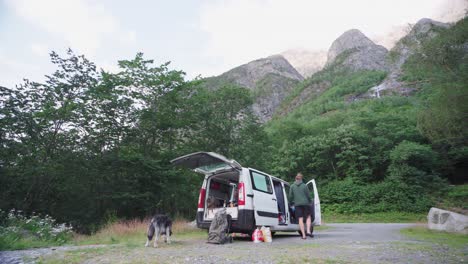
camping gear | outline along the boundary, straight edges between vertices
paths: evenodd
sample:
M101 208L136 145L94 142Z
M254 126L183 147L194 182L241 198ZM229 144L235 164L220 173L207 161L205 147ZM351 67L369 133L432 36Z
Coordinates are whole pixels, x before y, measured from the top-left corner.
M265 227L263 226L262 225L261 230L263 237L263 241L269 243L273 242L272 241L272 236L271 231L269 227Z
M211 223L209 230L208 239L208 243L219 244L232 243L232 238L229 234L230 224L230 216L228 216L226 212L226 208L221 208L221 209L217 211L212 222Z
M263 242L263 234L261 230L257 227L252 234L252 240L254 243L258 243Z

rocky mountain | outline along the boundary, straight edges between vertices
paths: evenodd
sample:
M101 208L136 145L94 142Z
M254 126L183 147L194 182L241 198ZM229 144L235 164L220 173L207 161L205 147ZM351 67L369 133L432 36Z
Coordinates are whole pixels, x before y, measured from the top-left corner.
M323 50L315 51L304 49L291 49L281 53L281 55L285 57L296 70L305 78L309 77L323 68L327 60L327 51Z
M401 67L411 55L418 51L422 41L435 37L438 33L436 32L441 29L448 28L450 24L438 22L424 17L415 24L407 35L400 39L390 51L386 60L389 61L389 73L382 83L377 86L373 87L369 90L368 96L372 96L379 97L388 93L394 93L402 95L410 95L414 90L413 88L409 87L403 82L399 81L401 74Z
M376 44L360 31L356 29L352 29L345 32L333 42L327 53L327 61L322 70L315 73L299 85L296 89L295 96L282 104L277 114L280 115L285 115L302 105L316 98L333 86L333 78L345 75L349 71L353 72L365 70L373 70L388 71L390 66L386 58L388 53L387 49L382 46Z
M289 93L295 85L304 79L302 75L281 55L276 55L265 58L259 59L237 67L215 77L206 78L206 84L209 88L214 89L218 88L227 83L235 84L250 89L256 98L253 107L254 114L258 117L261 122L265 122L270 119L282 101Z
M329 50L328 50L326 67L330 67L338 64L344 67L354 70L387 70L388 68L385 58L388 52L386 48L376 44L360 31L356 29L351 29L344 33L333 42Z
M323 51L311 51L298 49L286 51L280 54L256 60L230 70L218 76L205 79L207 86L211 88L217 88L227 83L231 83L248 88L252 91L255 97L255 102L252 107L254 112L263 123L271 119L274 114L285 115L303 104L316 98L333 86L333 80L346 72L353 72L374 70L388 72L387 77L379 84L373 87L366 93L352 96L352 100L356 100L382 96L388 94L410 95L414 90L399 80L401 75L401 67L411 54L417 51L423 40L436 36L438 30L449 27L449 24L439 22L429 19L422 19L409 29L407 34L394 44L393 48L389 51L384 47L375 43L356 28L346 31L333 42L327 53ZM294 96L289 96L294 89Z

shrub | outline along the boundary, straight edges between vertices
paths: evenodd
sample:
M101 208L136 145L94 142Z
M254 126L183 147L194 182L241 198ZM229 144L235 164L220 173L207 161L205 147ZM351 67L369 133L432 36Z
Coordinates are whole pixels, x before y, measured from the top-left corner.
M426 212L431 206L433 202L426 193L417 191L419 189L401 182L388 179L378 183L368 184L362 184L353 180L351 177L346 179L333 181L322 187L320 191L323 212L328 213L353 214L358 213L393 212L397 211L404 212Z
M42 217L39 215L33 214L29 217L25 215L19 210L12 209L7 213L1 210L0 211L1 226L0 227L0 249L17 249L55 245L61 245L70 240L72 235L72 227L62 223L57 223L55 219L47 215Z

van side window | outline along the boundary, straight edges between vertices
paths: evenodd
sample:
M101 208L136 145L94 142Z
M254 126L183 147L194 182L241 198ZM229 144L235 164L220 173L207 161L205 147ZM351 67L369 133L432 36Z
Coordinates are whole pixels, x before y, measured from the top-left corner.
M270 177L266 175L261 174L253 171L251 171L251 177L253 185L253 188L256 190L268 193L273 193L271 183Z

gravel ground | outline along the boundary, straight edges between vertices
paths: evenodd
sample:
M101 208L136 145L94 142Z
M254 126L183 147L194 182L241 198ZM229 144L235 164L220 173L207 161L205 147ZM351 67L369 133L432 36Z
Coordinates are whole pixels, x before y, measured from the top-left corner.
M33 263L39 260L52 260L56 263L76 262L81 263L234 263L389 263L468 263L468 246L457 249L422 241L412 240L400 234L399 229L415 226L412 224L374 224L328 224L329 229L317 232L314 239L301 240L298 235L290 233L277 234L273 239L273 244L266 243L254 244L248 239L236 238L232 244L220 245L207 244L203 239L194 239L180 240L174 235L172 244L168 245L162 243L159 249L143 247L145 241L143 237L141 247L129 247L124 245L59 247L53 248L0 252L0 263Z

